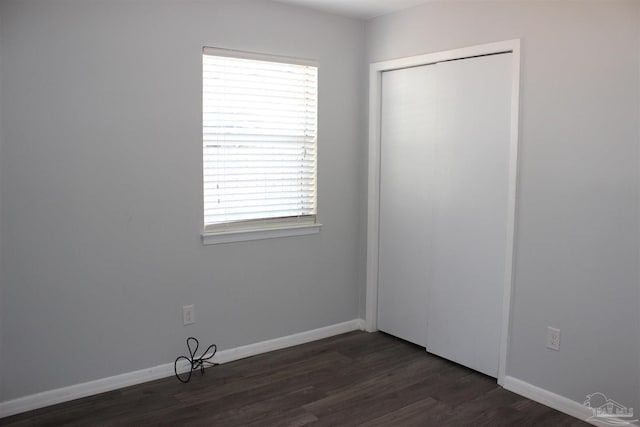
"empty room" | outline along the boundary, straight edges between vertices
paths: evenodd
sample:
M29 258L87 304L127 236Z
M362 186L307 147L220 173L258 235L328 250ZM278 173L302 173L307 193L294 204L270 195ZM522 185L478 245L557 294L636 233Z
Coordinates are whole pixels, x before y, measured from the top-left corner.
M0 0L0 426L42 425L381 426L522 426L639 425L640 412L640 0Z

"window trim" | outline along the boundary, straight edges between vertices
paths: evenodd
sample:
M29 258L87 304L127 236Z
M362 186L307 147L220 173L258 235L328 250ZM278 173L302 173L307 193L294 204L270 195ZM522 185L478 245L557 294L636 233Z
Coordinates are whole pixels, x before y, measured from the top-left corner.
M312 59L286 56L282 55L275 55L253 52L215 47L204 46L202 49L202 55L222 56L226 57L253 60L272 62L277 62L287 64L310 66L318 67L318 61Z
M203 225L201 236L203 245L210 245L235 242L318 234L323 226L318 220L318 201L319 197L317 187L318 173L317 169L318 155L316 150L316 171L315 175L316 187L316 212L313 216L303 217L267 218L239 223L218 224L214 227ZM267 54L214 47L202 46L202 56L209 55L282 63L289 64L319 67L318 61L310 59ZM204 195L202 201L201 213L204 215ZM203 215L201 223L205 224ZM203 137L201 133L201 142Z
M317 222L306 224L288 224L284 225L280 224L276 226L270 227L263 226L259 228L251 229L229 229L228 231L204 232L201 235L203 245L210 245L226 243L267 239L317 234L321 231L322 224Z

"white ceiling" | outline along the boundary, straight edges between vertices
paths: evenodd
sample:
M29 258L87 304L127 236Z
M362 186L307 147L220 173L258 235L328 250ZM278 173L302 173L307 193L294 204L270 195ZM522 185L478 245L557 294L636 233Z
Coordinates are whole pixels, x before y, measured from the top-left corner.
M276 0L284 3L288 3L337 14L360 19L368 19L385 14L394 12L426 2L426 0Z

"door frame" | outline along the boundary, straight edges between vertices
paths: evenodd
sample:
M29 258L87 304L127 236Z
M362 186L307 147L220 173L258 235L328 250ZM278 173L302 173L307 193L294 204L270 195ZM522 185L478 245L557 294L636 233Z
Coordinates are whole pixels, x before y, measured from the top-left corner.
M516 231L515 222L517 211L519 124L520 61L520 39L510 40L421 55L378 62L370 64L369 97L368 192L367 249L365 329L370 332L377 331L379 252L379 211L380 205L381 93L383 72L453 60L500 53L512 52L512 75L509 160L507 229L506 238L506 249L500 354L497 383L502 385L506 374L511 317L511 300L514 278L515 243Z

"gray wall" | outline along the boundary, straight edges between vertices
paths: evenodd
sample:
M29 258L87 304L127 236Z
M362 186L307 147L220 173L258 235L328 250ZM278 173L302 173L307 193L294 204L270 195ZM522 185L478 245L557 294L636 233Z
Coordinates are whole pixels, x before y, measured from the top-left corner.
M1 358L16 362L1 364L0 401L165 363L186 352L184 341L190 334L226 349L355 319L359 309L359 280L363 280L361 225L365 138L362 96L364 33L363 22L266 1L112 0L9 0L0 2L2 53L2 236L2 339ZM208 246L201 245L201 49L204 45L317 59L319 63L319 219L325 225L318 235ZM196 325L182 327L181 306L195 302Z
M507 374L582 403L588 393L599 391L625 405L636 408L640 407L639 332L638 220L640 115L639 68L640 1L611 1L434 2L393 15L377 18L367 24L368 58L371 62L515 38L522 38L521 147L513 317ZM561 328L561 352L545 349L546 326Z

